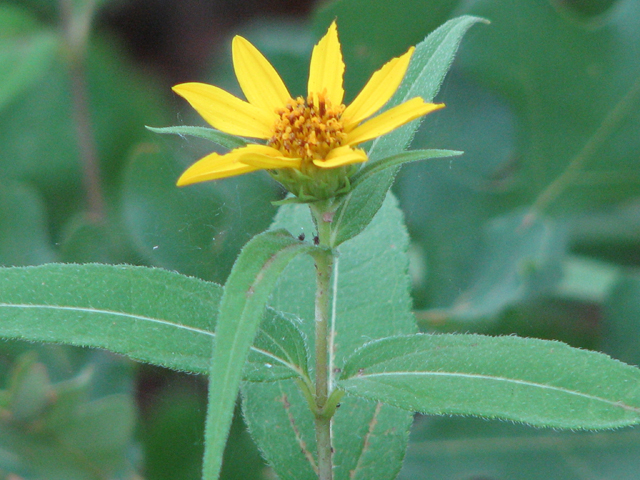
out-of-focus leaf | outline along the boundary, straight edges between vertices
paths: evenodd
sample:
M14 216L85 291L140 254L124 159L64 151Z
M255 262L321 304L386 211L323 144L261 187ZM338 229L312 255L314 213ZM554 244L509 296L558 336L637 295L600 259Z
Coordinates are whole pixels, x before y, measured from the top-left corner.
M335 377L350 354L368 340L393 335L416 332L408 289L406 248L408 239L402 224L402 216L391 195L370 226L362 234L339 246L333 279L335 291L332 319L333 358L331 371ZM298 480L318 478L313 469L316 446L313 416L297 386L290 381L243 385L244 410L252 435L280 478ZM408 412L361 399L344 397L334 419L333 431L334 445L334 475L337 480L393 479L397 474L403 457L412 415ZM312 345L314 336L314 310L315 274L311 259L299 258L286 269L272 298L272 306L301 320L300 327ZM313 238L314 227L306 205L287 205L280 208L274 228L286 227L294 236L304 232L307 238ZM375 302L368 301L369 296L376 298Z
M182 167L168 154L153 144L142 144L133 153L125 174L123 200L125 223L131 233L134 244L147 261L154 265L179 271L186 274L223 282L228 274L241 246L255 234L267 228L274 211L269 201L275 199L274 184L264 172L180 188L175 187L175 183L186 166Z
M8 103L35 84L41 82L45 73L49 68L60 46L59 37L55 32L38 25L37 21L21 8L8 4L0 5L0 110Z
M51 247L46 217L44 202L35 189L26 185L7 181L0 184L0 264L8 266L30 265L53 261L56 257Z
M536 429L507 422L490 422L482 419L453 417L418 417L412 431L411 439L403 467L398 480L435 480L452 478L497 480L502 479L543 480L555 479L572 480L584 480L588 478L598 478L610 480L630 480L636 477L638 453L640 449L640 429L636 427L617 431L595 432L564 432L548 429Z
M630 273L619 278L606 300L604 304L604 314L600 349L626 362L636 365L640 365L640 275Z
M0 174L3 178L16 179L34 184L43 194L49 211L51 228L56 233L61 224L78 211L85 199L82 187L82 160L79 156L78 142L74 119L71 81L67 70L68 64L60 51L55 52L48 68L41 79L22 92L19 99L8 104L0 111L0 144L4 145L0 159ZM97 146L97 155L100 161L100 176L107 197L114 184L121 181L121 169L132 144L150 134L144 130L144 124L166 124L164 105L154 94L155 85L123 62L120 52L104 41L97 39L88 49L86 74L87 94L91 110L91 126Z
M576 429L608 429L640 423L640 369L621 363L603 354L573 348L559 342L520 338L512 336L496 337L473 335L414 335L387 338L372 342L359 349L346 363L338 385L349 393L422 413L473 415L517 421L537 426Z
M205 384L194 377L171 376L164 388L153 398L146 415L142 419L142 438L144 446L145 468L145 477L149 480L195 480L201 478L202 465L204 426L206 407ZM239 410L234 419L227 444L221 477L222 480L258 480L266 477L259 474L264 464L243 423Z
M93 218L84 212L79 213L71 217L63 227L60 234L59 249L59 260L64 263L93 263L116 264L136 264L143 263L131 245L128 233L124 231L121 217L115 212L107 211L107 218L99 219Z
M609 14L600 19L598 28L563 15L546 2L513 1L508 4L494 0L481 0L469 5L465 13L484 16L492 21L491 28L482 29L464 45L459 57L459 66L467 76L505 99L511 107L517 123L517 146L505 173L509 183L503 182L504 192L498 201L511 204L536 202L536 208L557 213L580 210L607 202L618 202L636 195L640 184L637 165L637 153L640 148L640 140L636 134L640 125L640 61L640 4L633 0L619 0ZM514 139L504 138L506 144ZM465 105L457 105L463 112Z
M494 205L491 194L495 188L501 188L500 170L513 154L514 132L513 118L507 104L497 96L461 79L454 69L446 79L438 101L444 101L448 107L437 112L438 117L424 122L413 140L413 148L434 148L442 145L466 151L465 155L453 159L433 162L420 162L405 166L400 172L394 187L404 212L413 243L415 256L427 265L423 275L414 286L415 307L448 308L470 283L470 273L477 271L484 258L478 253L487 248L482 243L486 237L485 224L491 217L499 217L514 208L508 204ZM494 28L493 23L477 30Z
M12 419L18 422L33 421L37 416L41 415L50 402L51 386L46 368L43 364L37 362L36 356L27 354L19 358L13 366L11 374L10 382L8 387L7 404L2 406L10 413Z
M530 218L520 212L495 219L486 225L482 248L476 254L480 260L475 271L468 273L470 284L453 303L452 307L444 312L438 311L435 315L446 315L469 321L494 317L507 307L542 294L551 292L562 276L561 262L568 249L566 229L558 222L542 218Z
M607 299L621 275L621 269L614 265L601 261L590 259L586 257L571 256L567 256L563 263L563 277L557 289L557 294L565 298L575 299L588 302L601 303ZM616 355L613 356L620 358Z
M131 394L120 394L91 399L90 392L92 385L90 371L86 370L75 377L55 384L49 382L45 366L28 355L18 362L12 380L11 390L4 392L9 398L8 408L3 410L0 432L0 450L12 459L9 464L2 462L0 473L5 469L22 478L37 478L82 480L98 476L113 478L133 469L125 463L125 453L131 445L135 419L135 410ZM40 398L40 406L36 408L34 402Z
M628 264L634 255L636 207L632 203L619 205L619 210L592 212L594 206L628 200L638 195L637 150L639 118L637 106L640 15L637 2L620 0L603 16L593 22L579 21L555 10L548 2L515 1L506 5L500 1L485 0L464 3L456 13L480 15L492 21L491 25L473 31L463 43L453 71L437 99L448 104L435 122L425 122L414 138L413 148L435 148L444 146L466 151L464 156L447 163L427 162L406 166L395 184L417 251L422 250L428 278L414 291L417 307L448 308L469 284L469 274L478 268L482 234L487 220L532 204L578 158L564 184L553 188L544 202L535 206L560 217L563 224L573 223L567 213L581 212L583 216L570 241L579 245L580 253Z

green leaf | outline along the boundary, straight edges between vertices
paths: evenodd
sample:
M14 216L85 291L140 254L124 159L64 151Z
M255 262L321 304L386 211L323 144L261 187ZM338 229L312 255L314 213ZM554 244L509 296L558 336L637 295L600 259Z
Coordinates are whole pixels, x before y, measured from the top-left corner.
M600 327L602 331L599 348L611 355L633 365L640 365L640 351L638 344L640 337L640 277L637 272L628 272L624 275L620 274L618 280L613 286L603 305L603 316Z
M566 225L545 217L531 217L525 212L513 212L485 223L481 243L475 247L474 254L479 258L473 272L466 271L465 275L469 284L461 291L449 309L437 309L436 316L445 313L448 317L467 322L479 321L493 319L506 308L551 292L562 276L561 262L568 249L568 237Z
M13 367L8 392L10 401L6 408L10 412L11 418L19 422L30 421L42 414L42 413L49 403L51 394L51 386L46 368L42 363L38 363L35 355L28 353L21 356Z
M59 36L56 32L40 27L34 18L20 8L10 5L0 5L0 110L20 94L41 80L55 58L56 52L60 45Z
M353 190L363 182L386 169L402 165L407 163L425 160L433 158L445 158L462 155L464 152L460 151L431 149L433 150L417 150L407 151L370 163L365 163L363 167L351 178Z
M640 370L612 359L604 354L572 348L559 342L513 337L491 337L475 335L415 335L394 337L371 342L358 351L348 360L338 384L349 393L415 411L438 415L454 414L506 419L543 427L582 429L602 429L633 425L640 421Z
M51 241L48 229L45 203L35 188L29 185L6 181L0 187L0 230L2 234L0 238L0 264L10 266L27 265L53 261L56 257L51 247Z
M309 353L304 335L300 330L295 319L286 317L282 314L269 308L266 312L254 341L254 349L250 353L244 373L245 380L252 381L272 381L290 378L295 375L308 377L307 365ZM265 352L271 352L276 358L273 362L265 361Z
M310 253L319 247L300 242L283 230L262 233L250 240L241 252L224 287L224 293L221 301L216 334L215 347L212 359L209 380L210 385L205 436L204 478L211 479L218 478L221 466L223 453L231 422L245 362L270 296L280 274L293 258L303 253Z
M348 356L369 340L386 336L413 333L417 329L411 309L406 251L408 238L402 222L402 214L391 194L371 225L360 235L340 245L333 279L336 290L332 312L333 363L335 376ZM243 409L252 435L281 480L317 480L313 467L316 450L314 419L300 390L291 380L269 383L243 384ZM351 396L343 398L333 422L334 454L334 479L339 480L391 480L397 475L404 455L412 413ZM307 338L313 353L315 276L313 262L305 256L297 259L284 271L270 304L278 310L300 319L299 327ZM310 244L315 232L308 207L301 205L286 205L279 209L274 228L287 228L294 236L304 232Z
M222 289L219 285L159 269L128 266L51 264L42 266L0 269L0 336L31 341L50 342L105 349L128 356L133 359L169 368L196 373L208 373L215 325ZM295 376L306 369L306 364L303 358L304 341L291 322L270 311L264 332L257 336L266 349L253 348L247 373L250 378L262 381ZM264 339L285 331L292 337L283 343L270 342Z
M146 126L147 129L155 133L162 134L176 134L182 136L192 136L210 141L226 148L233 149L246 146L248 141L242 138L210 128L193 126L177 126L158 128Z
M566 7L587 2L533 2L518 0L506 4L499 0L483 0L466 4L465 13L484 16L493 22L491 28L482 29L466 43L456 63L467 80L496 94L508 106L503 116L516 126L509 135L494 138L493 152L505 152L510 144L515 144L495 173L503 175L501 188L494 190L497 202L518 205L535 203L535 209L560 215L624 201L636 197L640 183L637 164L640 93L640 4L632 0L618 0L608 13L594 22L566 14ZM495 127L486 120L485 111L479 110L478 130L454 129L449 138L459 146L458 139L471 136L480 139ZM451 107L457 109L463 118L474 116L472 104L456 101L458 89L449 89ZM555 9L551 4L563 3L565 8Z
M433 32L422 42L417 45L404 80L393 97L387 104L385 110L418 96L427 101L432 101L438 90L449 68L464 34L474 24L483 20L477 17L463 16L449 21ZM363 181L359 190L350 192L345 198L337 212L332 227L332 245L338 245L361 232L369 223L382 204L399 168L394 166ZM408 146L420 121L416 120L374 141L368 151L369 161L373 163L401 152Z
M628 480L637 477L637 464L640 447L640 427L628 428L615 431L584 432L562 431L555 429L536 429L525 425L508 422L487 421L479 418L418 416L412 429L411 438L404 464L398 480L455 479L577 480L595 479Z
M0 449L3 453L2 470L7 469L23 478L45 478L53 480L78 480L90 478L115 478L115 471L123 474L132 468L127 466L126 451L132 447L132 440L135 423L135 408L132 393L94 397L96 393L96 384L91 375L95 363L68 380L53 384L48 380L49 374L44 364L34 362L29 352L15 368L11 391L13 408L4 411L0 423ZM11 457L9 465L4 460Z
M103 348L142 361L175 369L201 373L206 373L211 352L212 332L222 291L218 285L159 269L128 266L114 266L94 264L78 265L49 264L44 266L0 269L0 335L9 338Z
M556 295L564 298L588 302L601 303L606 301L622 275L622 268L614 264L576 255L567 255L563 262L563 277L557 289ZM618 355L613 356L628 363L636 364L638 362L629 362Z

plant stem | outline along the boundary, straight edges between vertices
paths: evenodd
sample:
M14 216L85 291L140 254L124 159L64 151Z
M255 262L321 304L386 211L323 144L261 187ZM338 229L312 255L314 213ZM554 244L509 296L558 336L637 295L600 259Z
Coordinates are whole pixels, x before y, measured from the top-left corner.
M100 172L97 149L93 128L86 79L86 50L90 31L91 21L95 13L96 1L86 2L80 14L74 11L74 3L70 0L60 0L65 40L67 49L72 98L73 117L76 131L76 139L82 166L84 187L87 199L89 219L98 221L102 220L105 214L105 209L100 176Z
M329 329L331 293L331 280L333 265L333 252L329 249L330 223L330 218L323 214L322 208L312 208L318 230L319 245L327 248L318 251L315 256L316 278L317 285L315 301L315 335L315 373L316 377L315 400L315 420L318 463L318 475L320 480L332 480L332 459L331 420L333 412L326 411L327 403L332 389L329 372L330 357L329 346Z

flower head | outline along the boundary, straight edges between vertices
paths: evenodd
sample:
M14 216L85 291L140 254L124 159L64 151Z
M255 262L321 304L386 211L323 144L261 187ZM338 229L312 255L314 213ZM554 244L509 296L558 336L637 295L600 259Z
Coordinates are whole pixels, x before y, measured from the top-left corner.
M396 91L404 76L414 49L388 62L374 74L349 107L343 104L343 81L344 65L335 21L313 50L309 73L307 97L292 97L277 72L261 53L243 37L236 36L232 43L234 69L246 102L217 87L200 83L188 83L177 85L172 89L187 100L210 125L226 133L266 141L262 144L252 143L223 155L213 153L204 157L184 172L178 181L179 186L238 175L261 169L267 170L272 176L303 201L313 201L345 193L349 188L349 178L367 158L366 152L356 147L360 144L389 132L408 122L445 106L426 102L420 97L413 98L374 117L369 118L384 106Z

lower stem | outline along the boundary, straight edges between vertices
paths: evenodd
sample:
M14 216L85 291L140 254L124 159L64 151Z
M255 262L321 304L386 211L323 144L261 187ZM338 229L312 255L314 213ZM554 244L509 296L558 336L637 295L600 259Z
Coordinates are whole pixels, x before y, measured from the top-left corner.
M329 368L330 353L329 349L331 286L331 280L333 265L333 253L329 248L318 252L315 256L316 277L315 322L315 372L316 376L315 395L315 420L318 466L318 476L320 480L332 480L332 459L331 424L332 412L327 411L327 402L331 393L331 384ZM329 246L330 225L325 218L312 208L318 229L319 245L325 247ZM333 410L330 406L329 410Z

